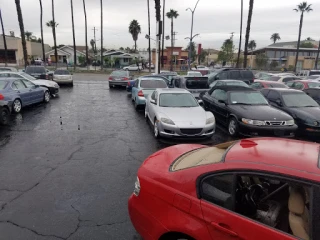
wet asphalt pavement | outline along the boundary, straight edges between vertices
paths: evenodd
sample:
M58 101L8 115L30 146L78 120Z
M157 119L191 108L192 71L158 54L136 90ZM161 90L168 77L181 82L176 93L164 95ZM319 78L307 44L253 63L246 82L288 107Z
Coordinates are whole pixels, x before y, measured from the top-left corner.
M52 99L48 105L42 104L24 109L22 113L11 117L12 123L7 127L0 126L0 240L27 240L31 239L42 240L70 239L74 240L123 239L128 240L140 238L133 228L128 215L127 206L127 201L133 190L138 168L147 156L160 149L175 144L191 142L167 140L158 141L153 137L151 128L145 121L143 111L139 112L135 110L125 89L109 89L106 75L82 74L74 76L75 82L73 87L62 87L58 98ZM218 129L216 135L209 141L196 143L215 144L230 140L226 133Z

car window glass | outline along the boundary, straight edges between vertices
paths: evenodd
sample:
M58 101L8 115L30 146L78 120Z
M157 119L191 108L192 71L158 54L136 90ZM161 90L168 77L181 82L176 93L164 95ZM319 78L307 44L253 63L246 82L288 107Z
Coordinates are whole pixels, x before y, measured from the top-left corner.
M293 86L294 82L287 82L286 85L291 88Z
M8 73L0 73L0 77L10 77L12 76Z
M232 174L228 174L224 175L219 175L212 177L207 178L203 181L201 186L202 198L212 203L230 210L233 210L233 205L232 207L233 201L232 197L233 189L233 183L234 175Z
M158 100L158 92L155 92L155 101L157 104Z
M283 232L294 237L300 236L301 231L304 231L308 237L303 239L311 239L312 225L311 211L313 202L311 198L312 187L307 184L299 182L295 182L294 179L287 178L284 180L275 176L267 176L255 174L237 174L236 176L232 174L220 174L207 177L201 182L200 194L202 199L220 207L230 210L245 217L250 221L262 224L277 231Z
M303 84L299 82L295 82L292 87L295 89L301 90L305 87L304 86Z
M283 79L284 84L285 83L293 80L293 78L291 77L287 77Z
M262 89L260 92L266 97L267 97L270 91L270 89Z
M252 71L240 71L241 76L242 74L242 79L245 80L253 80L254 78L254 73L253 75Z
M227 94L224 90L218 89L217 89L213 91L211 95L212 97L218 100L226 101L227 99Z
M228 73L226 72L221 72L218 76L220 77L217 79L223 80L227 79Z
M134 86L136 88L138 88L139 84L139 80L136 80Z
M154 91L151 96L151 99L154 100L155 100L155 95L156 91Z
M28 88L33 87L36 85L31 82L27 80L24 79L22 80L23 82Z
M261 83L255 83L251 84L251 87L254 89L259 89L263 88L263 87Z
M240 79L240 71L230 71L229 76L230 79L237 79L235 80Z
M180 87L180 79L175 79L174 82L174 86L178 88Z
M22 81L21 80L17 80L15 81L14 81L13 85L15 85L16 89L20 90L21 89L25 89L26 87Z
M224 85L222 81L218 81L215 85L216 86L223 86Z
M274 91L270 91L267 97L269 98L267 99L276 100L280 98L280 94L277 92L273 90Z
M7 86L8 82L9 81L0 81L0 90L5 88Z
M284 102L287 107L297 108L302 107L307 107L305 106L312 107L319 107L319 104L309 96L303 92L297 92L295 93L288 93L282 94L282 97Z
M307 84L309 88L320 88L320 82L311 82Z
M163 88L167 88L167 85L165 81L163 80L148 80L142 79L140 83L140 87L143 88L148 89Z

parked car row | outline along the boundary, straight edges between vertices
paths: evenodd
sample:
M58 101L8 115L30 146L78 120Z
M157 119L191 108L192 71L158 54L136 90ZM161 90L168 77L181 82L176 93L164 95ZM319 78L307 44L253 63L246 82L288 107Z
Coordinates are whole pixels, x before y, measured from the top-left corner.
M65 83L69 84L72 83L73 85L72 75L66 70L61 70L59 69L54 72L53 77L53 81L41 79L45 77L37 70L36 70L38 79L30 75L25 72L11 71L0 71L0 124L7 124L10 118L10 113L17 113L21 112L24 107L37 103L43 102L48 103L51 97L56 97L59 92L60 87L58 83L62 84ZM37 68L44 68L39 66L36 67L32 66L32 69Z

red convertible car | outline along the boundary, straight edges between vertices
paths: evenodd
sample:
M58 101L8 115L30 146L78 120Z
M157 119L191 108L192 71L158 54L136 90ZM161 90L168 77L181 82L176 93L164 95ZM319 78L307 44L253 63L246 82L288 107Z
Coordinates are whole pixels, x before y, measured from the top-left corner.
M320 239L320 169L319 144L279 138L255 138L222 144L211 147L200 145L177 145L158 151L145 160L138 172L134 192L129 200L128 207L131 220L135 228L144 240L175 240L180 239L195 240L233 240L237 239L254 240L267 240Z

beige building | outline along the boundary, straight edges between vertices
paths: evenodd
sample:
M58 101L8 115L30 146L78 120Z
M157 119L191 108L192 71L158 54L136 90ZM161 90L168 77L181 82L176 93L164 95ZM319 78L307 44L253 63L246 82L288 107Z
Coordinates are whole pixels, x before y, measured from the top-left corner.
M213 63L217 63L218 57L218 55L220 51L215 49L205 49L203 50L209 53L209 54L206 58L206 64L208 65L213 62Z
M9 36L6 36L6 40L8 53L8 61L9 65L14 66L22 65L24 64L23 59L23 55L22 42L21 38ZM38 58L42 59L42 48L41 43L36 42L26 41L26 45L29 58L33 57L34 58ZM0 65L3 65L5 62L5 53L4 48L3 35L0 35ZM51 47L47 44L44 45L45 48L45 52L51 50Z

